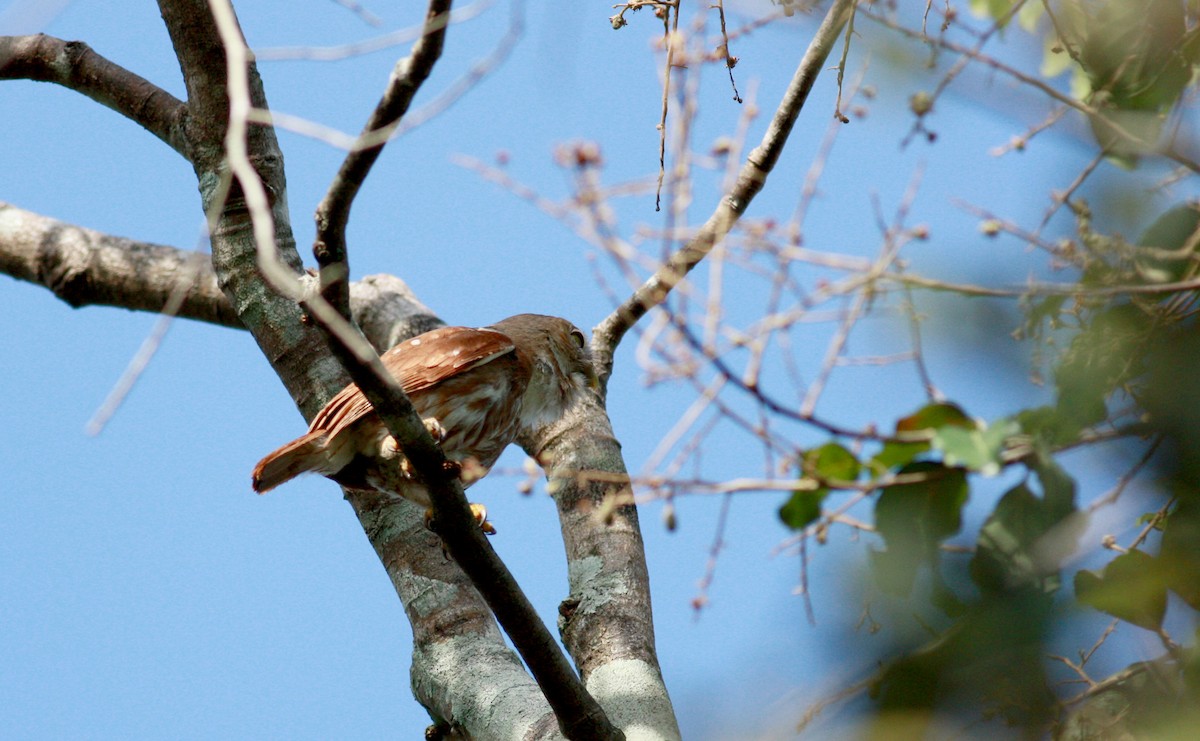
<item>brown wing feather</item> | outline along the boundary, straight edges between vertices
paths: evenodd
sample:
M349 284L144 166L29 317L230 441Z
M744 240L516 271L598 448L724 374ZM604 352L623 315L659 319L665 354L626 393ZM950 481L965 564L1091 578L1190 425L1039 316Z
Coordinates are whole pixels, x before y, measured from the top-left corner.
M443 327L423 334L401 343L384 353L381 358L386 368L399 382L407 394L414 394L513 351L515 346L506 334L493 330L462 327ZM314 418L309 428L310 432L324 430L333 435L373 411L372 406L356 385L352 384L337 393Z

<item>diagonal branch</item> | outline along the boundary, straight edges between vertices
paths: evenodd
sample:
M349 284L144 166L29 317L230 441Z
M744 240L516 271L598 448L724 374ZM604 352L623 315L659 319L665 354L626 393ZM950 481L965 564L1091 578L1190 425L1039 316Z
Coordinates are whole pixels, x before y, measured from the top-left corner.
M415 44L409 56L397 62L392 72L387 88L365 126L355 146L345 159L316 211L316 236L313 251L321 270L321 295L344 314L348 311L347 287L349 271L345 237L345 231L353 201L386 143L390 132L408 109L416 93L427 78L442 53L452 0L430 0L426 13L422 35Z
M350 348L341 343L339 335L329 331L330 345L391 433L400 443L406 457L429 491L436 531L451 556L470 578L525 661L559 721L560 728L567 739L618 739L624 736L614 728L597 702L591 697L533 607L474 519L458 478L449 467L440 446L433 440L403 389L377 357L370 363L360 363Z
M24 79L58 84L83 94L139 124L184 157L190 159L189 149L182 128L187 109L184 103L152 83L96 53L84 42L64 40L42 34L23 36L0 36L0 79Z
M690 241L677 251L640 287L619 307L596 327L592 345L600 378L605 384L611 374L615 349L628 329L649 310L661 304L680 281L728 234L761 189L783 150L795 121L825 62L855 6L855 0L835 0L824 18L799 65L761 143L747 157L730 192L720 201L714 212Z

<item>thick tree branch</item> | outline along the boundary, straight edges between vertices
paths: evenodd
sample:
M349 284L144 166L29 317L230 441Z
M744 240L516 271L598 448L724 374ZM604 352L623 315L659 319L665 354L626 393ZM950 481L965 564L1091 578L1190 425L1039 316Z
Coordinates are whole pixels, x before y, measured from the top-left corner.
M854 9L856 0L835 0L825 16L799 65L760 145L750 152L731 191L720 202L714 212L691 240L669 258L666 263L619 307L596 327L592 345L602 383L611 375L615 348L627 330L650 309L661 304L673 288L728 234L761 189L783 150L793 125L842 30Z
M590 692L602 705L619 728L637 727L651 739L679 739L680 733L656 654L649 579L637 510L626 484L612 484L626 479L626 468L603 403L598 397L581 394L575 405L557 422L523 435L518 442L548 470L549 486L558 508L568 565L570 596L560 604L559 630Z
M455 568L433 585L421 575L436 573L436 565L446 561L438 547L408 550L409 558L392 558L406 531L397 525L419 516L412 505L401 502L356 509L361 524L381 557L406 608L421 612L425 619L414 623L413 689L434 717L460 722L471 734L486 735L498 725L490 713L466 713L478 699L471 694L472 685L459 681L462 665L471 667L474 681L506 688L506 703L519 719L536 719L551 714L531 677L512 668L520 663L506 648L494 627L490 632L479 629L493 618L463 573ZM303 323L298 304L268 288L260 274L253 227L244 198L216 203L219 217L212 231L213 263L222 288L307 419L348 381L343 369L331 355L321 330ZM223 143L229 115L225 69L225 54L208 4L202 0L161 0L160 8L172 38L189 93L190 115L187 130L205 210L212 213L226 169ZM271 129L255 127L248 131L248 155L274 197L270 205L279 259L299 271L300 262L289 227L281 157ZM260 84L251 64L249 72L256 107L267 108ZM364 323L363 328L374 329L378 323ZM384 337L372 336L378 348Z
M0 202L0 272L21 280L44 286L70 306L104 305L161 313L171 294L179 288L181 281L191 284L177 315L230 327L242 326L220 289L208 255L108 235L71 225Z
M376 357L372 363L360 363L350 348L340 343L340 338L331 331L329 341L353 380L364 393L393 436L401 443L406 458L428 489L432 503L435 528L447 550L482 595L529 668L558 719L563 734L570 739L618 739L624 736L610 723L598 703L588 693L507 567L495 552L473 516L456 474L452 472L439 445L433 440L401 386Z
M387 88L362 131L354 148L349 152L316 211L316 236L313 251L321 270L321 296L345 315L349 272L345 233L353 201L399 120L407 111L413 98L432 70L442 52L452 0L430 0L426 13L422 34L415 44L409 56L397 62L391 74Z
M0 79L25 79L58 84L81 93L139 124L184 157L191 159L182 128L188 110L185 104L152 83L97 54L85 42L67 41L42 34L25 36L0 36Z
M246 329L219 288L209 255L110 235L66 223L0 201L0 274L43 286L72 307L103 305L155 313L160 313L181 280L193 281L176 316L238 329ZM392 275L369 275L351 285L351 311L356 322L380 352L403 340L442 324L429 309L420 303L405 282Z

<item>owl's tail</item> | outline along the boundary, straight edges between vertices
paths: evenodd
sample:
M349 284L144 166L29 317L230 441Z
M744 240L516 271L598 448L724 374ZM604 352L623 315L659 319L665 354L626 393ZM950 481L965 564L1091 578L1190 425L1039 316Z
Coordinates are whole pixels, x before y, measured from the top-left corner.
M255 467L252 474L252 486L257 493L264 493L280 485L305 472L315 471L324 473L329 464L328 455L325 449L327 435L325 431L311 431L303 436L286 444L264 457Z

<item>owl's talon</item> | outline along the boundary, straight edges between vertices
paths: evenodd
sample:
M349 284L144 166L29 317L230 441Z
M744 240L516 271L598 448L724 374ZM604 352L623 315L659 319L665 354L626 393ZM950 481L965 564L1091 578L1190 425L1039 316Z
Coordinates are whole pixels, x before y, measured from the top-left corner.
M389 434L382 439L379 445L379 450L380 456L386 459L390 459L395 457L400 453L399 445L395 438Z
M474 518L481 531L488 535L495 535L497 531L493 524L487 520L487 511L485 505L478 503L470 503L469 505ZM425 528L436 533L433 508L427 508L424 513L423 521Z
M487 519L487 512L486 507L482 504L472 502L469 506L480 529L487 535L495 535L497 531L493 525Z
M439 444L445 441L448 435L447 431L435 417L429 417L422 420L426 430Z

